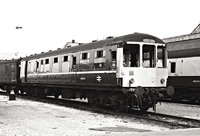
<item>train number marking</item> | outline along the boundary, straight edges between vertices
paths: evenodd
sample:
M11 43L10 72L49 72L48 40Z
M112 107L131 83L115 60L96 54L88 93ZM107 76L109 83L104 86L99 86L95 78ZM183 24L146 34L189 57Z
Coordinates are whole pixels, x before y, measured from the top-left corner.
M200 83L200 80L193 80L193 83Z
M86 80L86 78L85 77L81 77L80 80Z

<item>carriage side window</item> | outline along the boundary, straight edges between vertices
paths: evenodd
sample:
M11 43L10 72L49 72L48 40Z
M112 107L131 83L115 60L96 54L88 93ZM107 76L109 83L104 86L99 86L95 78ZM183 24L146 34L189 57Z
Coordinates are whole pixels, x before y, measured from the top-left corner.
M87 53L81 53L80 56L80 61L79 70L88 70L89 68L89 63L90 59L89 61L90 56L89 55L91 54Z
M87 59L88 54L87 53L83 53L82 56L81 60L82 59L83 60Z
M96 54L96 58L100 58L104 56L104 53L102 49L101 51L97 51Z
M175 73L176 69L176 63L175 62L171 62L171 73Z
M139 67L140 65L140 46L136 44L128 44L130 45L125 45L123 49L123 66L126 67Z
M63 62L65 62L69 61L68 58L68 56L64 56L64 58Z
M45 64L49 64L49 59L45 59Z
M55 58L54 59L54 63L58 63L58 57L57 57Z
M151 68L156 66L155 50L155 46L153 45L143 45L143 67L147 68Z
M89 53L83 53L80 55L80 59L83 60L89 59Z
M105 68L105 64L106 60L105 55L106 57L106 51L104 50L98 50L100 51L95 51L94 54L95 58L94 56L95 60L94 58L94 70L101 70Z

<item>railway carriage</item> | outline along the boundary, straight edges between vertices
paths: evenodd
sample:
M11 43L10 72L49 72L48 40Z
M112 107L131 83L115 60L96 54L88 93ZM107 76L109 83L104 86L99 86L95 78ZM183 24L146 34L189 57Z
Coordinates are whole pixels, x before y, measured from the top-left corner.
M0 61L0 88L4 90L8 90L7 91L9 94L12 89L16 89L15 90L16 93L19 88L20 84L20 74L19 76L20 69L20 65L19 67L20 61L22 59L14 59L12 60L4 60Z
M168 62L169 70L168 85L173 86L175 89L175 93L172 97L172 100L175 101L188 100L192 102L200 102L200 91L199 93L200 85L200 62L199 64L200 56L200 50L199 46L200 40L200 35L198 32L197 34L193 34L180 36L164 39L167 45L168 50L169 54L169 58Z
M171 94L170 88L166 90L166 85L168 76L167 61L167 54L164 42L158 38L147 34L136 33L113 38L112 36L100 41L94 41L90 43L82 44L75 46L67 46L65 48L29 56L21 59L2 62L0 63L1 77L1 87L8 90L12 89L19 90L23 93L26 92L27 95L34 95L40 97L44 97L48 95L54 95L57 99L60 95L64 98L70 99L81 98L88 99L89 104L94 108L100 105L112 106L118 112L128 108L132 109L136 108L145 111L153 107L154 111L158 99L165 93L169 95ZM4 72L11 74L12 79L3 79L4 76L10 76L4 74ZM9 72L6 68L8 62L10 67Z
M88 43L48 52L30 56L22 59L21 64L20 78L22 82L24 91L28 94L31 95L35 94L39 96L53 95L57 98L60 94L64 98L87 98L91 106L95 107L99 105L111 105L117 112L126 109L127 107L132 108L139 108L142 110L147 110L152 107L155 107L157 100L161 95L159 92L166 90L166 83L168 75L166 60L167 60L165 45L160 39L150 35L138 33L132 34L114 38L110 37L104 40Z

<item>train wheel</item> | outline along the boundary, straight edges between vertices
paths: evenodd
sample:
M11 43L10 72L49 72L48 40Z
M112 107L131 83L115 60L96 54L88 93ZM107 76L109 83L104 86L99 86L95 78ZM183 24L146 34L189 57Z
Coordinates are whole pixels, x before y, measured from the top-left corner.
M19 94L19 90L15 89L14 88L14 92L17 96Z
M115 100L112 105L112 106L114 110L114 111L119 112L125 111L127 108L127 102L126 102L122 99L118 99L120 100Z
M145 112L150 108L148 107L140 107L140 111Z
M24 94L25 91L24 90L20 90L20 94Z
M193 97L189 99L189 102L192 103L196 103L197 101L197 99Z
M52 88L53 94L55 99L59 99L58 98L61 94L61 90L56 88Z
M140 111L145 112L149 109L148 103L144 101L143 102L141 97L138 97L139 101L139 107Z
M60 95L61 94L55 93L54 94L54 98L57 99L58 99L58 98Z
M27 90L26 93L27 96L29 97L33 96L32 95L31 91Z
M44 89L40 88L37 92L37 96L40 98L45 98L46 96L45 91L44 93Z
M112 106L114 110L114 111L118 112L122 112L124 109L124 107L123 102L119 101L116 100Z
M6 90L8 96L10 94L11 90Z
M171 101L174 102L181 102L181 98L179 96L175 95L174 94L171 98Z
M92 96L88 97L88 103L89 103L91 108L93 109L99 106L99 102L98 98L94 97L90 97Z

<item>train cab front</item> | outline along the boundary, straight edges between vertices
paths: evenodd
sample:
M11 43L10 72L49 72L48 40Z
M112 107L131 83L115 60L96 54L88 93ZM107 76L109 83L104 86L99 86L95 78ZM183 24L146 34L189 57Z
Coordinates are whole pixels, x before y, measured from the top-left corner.
M136 42L128 41L118 48L117 51L118 56L117 57L118 62L117 65L117 78L118 82L124 91L128 93L129 97L129 103L130 103L129 107L138 107L142 110L146 110L151 107L155 107L158 98L162 96L162 95L159 90L165 90L166 88L167 79L168 75L167 64L167 53L166 49L165 44L161 43L155 43L155 41L151 39L144 39L143 42Z

